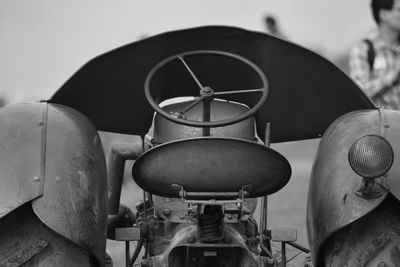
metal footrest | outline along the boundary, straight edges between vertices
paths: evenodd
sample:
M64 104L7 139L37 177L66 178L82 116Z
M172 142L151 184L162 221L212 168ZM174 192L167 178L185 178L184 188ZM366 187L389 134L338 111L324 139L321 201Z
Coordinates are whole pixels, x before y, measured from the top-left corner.
M272 229L271 230L271 240L275 242L295 242L297 239L297 231L296 229L288 228L274 228Z
M120 241L139 241L140 239L140 227L128 227L124 228L116 228L115 231L115 240Z

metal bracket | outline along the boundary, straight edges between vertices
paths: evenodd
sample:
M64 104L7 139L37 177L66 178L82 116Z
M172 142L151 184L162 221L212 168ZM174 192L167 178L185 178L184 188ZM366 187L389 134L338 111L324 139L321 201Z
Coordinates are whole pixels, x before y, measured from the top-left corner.
M118 241L139 241L141 236L140 229L140 227L127 227L125 228L116 228L115 231L115 240Z
M176 184L172 184L171 187L176 190L179 191L179 195L180 199L184 202L191 203L214 204L235 203L239 203L239 204L243 203L244 199L249 196L249 191L252 186L251 184L242 186L240 190L236 192L190 192L186 191L182 185ZM238 198L235 200L216 200L217 197L225 197ZM207 198L207 200L203 200L201 199ZM241 212L243 207L241 206Z
M384 194L382 194L382 189L379 184L378 185L375 181L375 179L369 179L363 178L361 186L355 193L358 196L365 199L375 199L380 197Z

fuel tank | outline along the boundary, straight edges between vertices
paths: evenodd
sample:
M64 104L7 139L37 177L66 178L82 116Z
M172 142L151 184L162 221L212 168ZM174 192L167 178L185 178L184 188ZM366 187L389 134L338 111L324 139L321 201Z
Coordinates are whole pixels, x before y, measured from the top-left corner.
M0 151L0 221L17 209L26 204L31 205L34 213L43 224L78 247L89 252L96 260L98 266L104 266L106 234L106 197L107 191L105 158L100 139L98 134L92 123L84 116L75 110L65 106L43 102L11 104L0 109L0 143L2 147Z
M170 121L156 113L154 121L154 141L159 144L171 141L202 136L202 128L179 125ZM210 130L210 135L216 137L225 137L238 138L256 142L254 122L254 118L251 117L243 121L228 126L212 128ZM218 100L211 101L211 121L225 120L235 116L241 115L249 110L247 106L237 103ZM202 104L200 103L184 114L188 120L202 121ZM162 108L171 113L180 112L190 105L194 101L187 101L183 102L170 104Z
M400 229L400 218L397 211L400 207L400 158L400 111L377 109L351 112L339 118L330 126L322 137L312 171L308 196L307 219L308 238L311 248L314 264L318 266L364 266L368 262L374 262L371 255L383 249L385 242L390 239L395 248L400 244L400 239L389 236L393 229ZM363 180L351 167L348 158L349 149L357 140L368 135L381 137L389 143L393 149L394 159L393 164L387 173L375 180L380 190L380 194L372 198L361 197L358 193ZM391 223L382 223L376 220L377 216L382 219L386 216ZM392 259L383 257L382 262L389 264ZM387 197L394 198L387 204ZM400 264L400 259L394 263ZM357 265L361 261L364 265ZM340 262L336 259L342 258ZM374 215L370 215L373 211Z

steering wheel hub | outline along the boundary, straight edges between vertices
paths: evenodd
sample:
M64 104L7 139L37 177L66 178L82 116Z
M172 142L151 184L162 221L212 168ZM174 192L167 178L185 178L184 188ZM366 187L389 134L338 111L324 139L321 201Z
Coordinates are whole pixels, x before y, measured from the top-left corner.
M214 92L212 88L208 86L203 87L200 91L200 94L201 96L210 97L214 95Z

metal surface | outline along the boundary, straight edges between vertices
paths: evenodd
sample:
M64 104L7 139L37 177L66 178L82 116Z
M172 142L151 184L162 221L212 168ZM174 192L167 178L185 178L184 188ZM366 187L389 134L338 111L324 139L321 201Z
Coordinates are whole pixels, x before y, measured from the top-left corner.
M79 246L91 252L96 258L100 266L104 265L106 218L106 176L105 161L100 139L95 128L83 115L70 108L57 105L38 102L8 105L0 110L0 138L2 146L0 157L0 219L28 201L32 201L33 208L40 219L54 231Z
M168 120L157 114L154 120L154 140L156 144L164 143L169 141L197 137L201 137L203 133L201 128L179 125ZM216 137L228 137L245 139L251 141L255 141L255 127L253 118L249 118L241 122L229 126L213 128L210 129L210 135ZM237 103L215 100L210 103L211 109L211 120L221 120L247 112L249 109L245 106ZM187 101L183 102L177 103L162 107L168 112L176 112L181 110L193 103L195 101ZM186 113L187 118L194 120L201 120L202 116L202 104L194 107Z
M391 168L381 180L381 184L392 194L398 199L400 199L400 181L399 177L400 171L400 134L400 112L392 110L382 110L381 121L382 119L381 128L381 135L389 142L393 149L394 155L394 162Z
M90 121L80 113L68 107L52 104L36 103L32 106L47 105L47 117L42 126L46 128L46 135L43 141L45 146L44 167L44 188L43 195L32 202L33 209L42 222L54 231L79 246L91 252L96 258L100 266L104 266L106 234L106 223L107 215L106 204L107 192L106 163L100 139L96 130ZM22 149L19 153L25 153ZM33 161L37 156L32 157Z
M291 175L291 167L283 156L271 149L256 143L238 139L216 138L197 138L171 142L160 145L146 152L136 160L132 170L133 177L138 185L145 190L154 194L167 197L179 197L179 192L171 185L176 184L182 186L188 192L237 192L245 186L251 185L248 197L258 197L274 193L281 188L288 182Z
M140 234L140 228L136 226L137 227L132 227L116 228L115 231L115 240L120 241L139 241L141 237Z
M104 54L88 62L57 91L50 101L73 107L89 117L98 130L140 135L147 134L152 122L153 111L145 99L143 87L145 79L152 67L165 58L177 54L195 50L219 50L237 54L255 63L265 74L269 83L269 97L267 102L255 116L258 136L263 139L266 122L272 123L271 142L279 142L319 137L336 118L348 112L359 109L374 108L372 103L354 82L329 61L310 51L291 43L260 32L254 32L232 27L216 26L208 26L165 33L124 46ZM226 60L214 61L205 58L194 62L187 62L204 84L213 83L216 90L236 91L257 88L255 75L246 69ZM171 64L168 68L164 68L154 85L157 89L151 94L159 103L166 99L178 96L198 96L198 87L191 77L185 76L187 70L180 65ZM259 96L255 94L226 95L227 100L241 102L253 108Z
M27 202L40 196L43 194L44 172L44 154L43 140L45 137L45 126L42 125L46 117L46 103L25 103L23 104L12 104L0 109L0 142L1 146L0 161L0 218Z
M382 204L365 216L335 233L328 239L322 250L323 256L321 260L321 265L327 267L346 266L353 267L363 266L367 267L386 266L399 266L400 260L400 222L399 201L392 196L388 196Z
M374 199L365 199L356 195L356 191L359 189L363 179L353 171L347 159L348 152L353 143L362 136L371 134L378 135L388 138L388 135L382 119L388 111L371 110L350 113L337 119L328 129L325 133L321 141L313 168L310 182L307 213L307 222L308 236L314 261L318 261L320 250L323 244L332 233L357 220L367 214L381 203L387 195L387 191L383 189L381 197ZM396 145L389 138L389 142L398 147L395 149L395 157L400 152L397 138ZM377 182L382 184L382 178L378 178ZM398 159L395 165L399 164ZM395 171L393 169L388 172Z
M191 266L214 266L219 263L217 266L255 266L253 267L263 266L258 264L255 257L247 248L245 241L239 232L232 227L228 226L225 230L226 240L216 244L205 244L200 242L196 225L191 225L183 228L176 232L173 238L161 254L149 258L149 266L153 267L164 266L172 266L176 267ZM223 252L227 252L231 257L226 257L226 253ZM233 251L234 255L229 253ZM205 265L204 261L208 262ZM195 258L195 261L191 261Z
M266 251L265 241L266 239L265 237L267 233L268 227L268 196L262 196L261 200L260 215L260 219L259 221L260 225L259 238L260 242L260 246L263 251ZM267 122L265 133L265 141L264 146L269 147L270 146L270 142L271 124ZM269 249L266 253L270 253Z
M112 143L111 149L108 160L108 195L108 214L114 215L118 214L120 203L120 199L122 186L126 160L136 160L143 152L143 148L141 143L132 144L124 143Z
M86 250L75 244L70 240L59 235L41 222L33 212L29 202L0 219L0 267L14 267L18 266L31 267L52 267L56 266L61 267L69 267L73 266L86 267L94 267L100 265L94 260L94 256Z
M206 101L204 101L202 106L203 114L203 121L205 122L209 122L210 120L211 114L211 106L210 102ZM210 136L210 128L208 127L203 127L202 130L202 135L205 136Z
M285 228L279 227L281 228L276 227L271 229L271 241L278 242L295 242L297 239L297 230L295 229L289 228Z
M107 239L114 240L116 239L116 229L119 228L131 227L135 223L136 219L136 217L135 213L130 210L129 208L122 204L120 205L119 206L119 211L117 215L108 215L107 222Z

